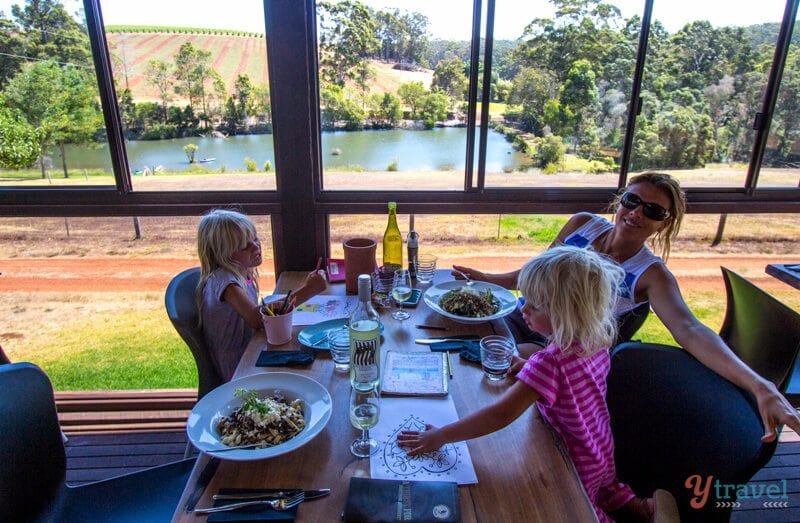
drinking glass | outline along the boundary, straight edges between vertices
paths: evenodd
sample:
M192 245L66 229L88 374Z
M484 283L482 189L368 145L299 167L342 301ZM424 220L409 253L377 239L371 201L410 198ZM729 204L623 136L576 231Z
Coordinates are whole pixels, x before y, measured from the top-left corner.
M420 283L431 283L433 280L435 275L437 260L436 256L428 254L418 255L417 260L414 262L415 266L417 282Z
M328 343L331 356L334 363L335 370L340 371L345 371L349 370L350 360L350 338L348 326L344 326L340 328L330 330L328 334Z
M351 453L358 457L368 457L378 451L378 445L377 441L369 436L369 428L373 427L378 423L380 410L380 393L377 385L364 392L351 387L349 410L351 424L356 428L362 431L361 437L356 439L351 443L350 447Z
M485 377L490 381L498 381L504 379L508 372L516 346L513 338L497 335L490 335L481 339L479 344L480 348L481 362Z
M410 312L403 310L402 303L410 298L412 293L412 287L410 274L407 269L399 269L394 272L392 295L398 305L399 309L395 311L391 314L392 318L401 321L410 318Z

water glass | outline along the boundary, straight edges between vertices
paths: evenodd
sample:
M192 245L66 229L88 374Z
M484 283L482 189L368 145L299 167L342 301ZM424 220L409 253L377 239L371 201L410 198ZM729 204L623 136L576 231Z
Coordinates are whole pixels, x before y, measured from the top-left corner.
M435 271L436 271L437 257L429 254L422 254L417 257L415 264L416 279L420 283L430 283L434 279Z
M511 365L512 357L516 349L515 343L513 339L509 337L496 335L483 337L480 341L480 346L481 364L486 378L491 381L498 381L505 378Z
M349 330L347 326L329 330L328 337L328 343L331 357L334 362L334 368L338 371L348 371L350 362L350 341Z
M392 299L391 295L394 277L394 270L386 267L381 267L372 273L372 287L373 293L372 300L374 305L383 308L388 308L392 306Z

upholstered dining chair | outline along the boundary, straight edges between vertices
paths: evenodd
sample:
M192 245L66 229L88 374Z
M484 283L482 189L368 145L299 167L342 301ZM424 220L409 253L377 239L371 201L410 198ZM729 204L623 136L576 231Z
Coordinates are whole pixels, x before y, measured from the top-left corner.
M682 521L727 521L736 496L735 488L718 491L714 485L743 485L770 459L778 442L762 443L763 426L752 396L710 370L685 351L676 347L628 341L612 350L607 396L615 447L615 454L618 476L640 496L650 496L657 487L670 491L677 501Z
M60 432L51 383L45 373L34 364L22 362L0 366L0 445L0 521L52 521L65 522L110 521L119 522L170 521L194 464L193 458L73 488L65 485L66 467L66 455Z
M790 308L735 272L721 266L727 294L727 307L725 317L719 334L729 347L749 366L757 373L766 379L773 382L781 392L787 392L800 350L800 315Z
M167 313L173 325L181 337L188 346L195 360L198 372L198 401L210 391L225 382L216 369L207 346L202 330L199 326L199 315L195 299L195 292L200 276L200 268L191 268L185 270L173 277L168 286L165 295L165 304Z

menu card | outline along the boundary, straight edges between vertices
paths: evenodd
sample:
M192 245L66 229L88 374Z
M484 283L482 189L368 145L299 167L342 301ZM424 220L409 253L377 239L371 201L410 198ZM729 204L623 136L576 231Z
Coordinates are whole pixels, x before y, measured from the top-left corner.
M425 352L410 352L388 351L385 359L383 375L381 382L381 394L426 396L425 395L437 396L448 395L448 372L446 359L444 353Z

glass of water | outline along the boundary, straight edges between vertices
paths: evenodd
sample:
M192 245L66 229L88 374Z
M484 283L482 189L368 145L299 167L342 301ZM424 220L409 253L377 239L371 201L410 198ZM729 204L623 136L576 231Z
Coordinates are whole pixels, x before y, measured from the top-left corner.
M516 349L515 343L513 339L505 336L493 335L484 337L480 341L480 346L481 364L486 378L490 381L498 381L505 378L510 367L513 355Z
M434 278L437 265L437 257L430 254L419 254L414 264L415 264L416 278L419 283L431 283Z
M350 445L350 449L353 454L358 457L368 457L378 451L378 445L377 441L369 436L369 428L374 427L378 423L380 411L380 394L377 385L366 391L361 391L351 387L349 410L351 424L356 428L362 431L360 438L355 439Z
M346 326L330 330L328 334L328 343L331 356L334 363L335 370L340 371L345 371L349 370L350 358L350 337L348 327Z

